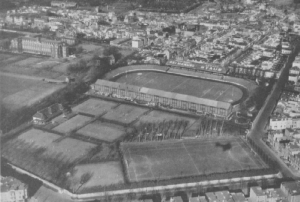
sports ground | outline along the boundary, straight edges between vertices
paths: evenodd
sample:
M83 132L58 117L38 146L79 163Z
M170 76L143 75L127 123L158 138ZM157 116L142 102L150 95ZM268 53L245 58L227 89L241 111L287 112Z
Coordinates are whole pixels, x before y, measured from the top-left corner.
M117 106L117 103L113 102L105 101L106 100L94 99L92 98L80 104L73 108L73 111L78 112L84 113L96 116L98 116L102 114L107 111L112 110L110 109Z
M53 133L47 132L37 129L31 129L21 134L18 138L19 139L24 141L30 143L39 148L46 148L46 151L47 155L54 156L54 154L61 153L65 159L66 160L74 161L75 159L80 158L86 155L90 149L94 148L96 145L94 144L81 141L71 138L66 138L58 142L55 141L61 137L58 135Z
M81 127L85 125L91 118L86 116L80 115L76 115L76 116L70 119L54 128L54 130L63 133L67 133L71 131Z
M199 79L169 74L154 72L145 72L131 73L123 75L116 79L117 82L124 83L132 85L140 86L172 92L194 96L203 98L232 103L238 101L243 97L243 93L241 89L233 85L209 80Z
M108 120L116 121L122 124L129 124L134 121L139 117L146 113L149 109L135 106L124 104L121 105L117 107L112 110L108 111L102 118Z
M258 156L254 156L244 141L239 138L215 138L217 139L201 140L186 140L144 143L122 143L122 150L124 154L124 159L130 181L136 181L168 179L186 176L192 176L215 173L223 173L233 171L262 168L266 166Z
M120 162L114 161L110 161L106 162L94 164L91 164L79 165L75 167L76 172L74 178L80 179L81 176L86 173L90 173L92 177L91 178L90 180L81 187L81 189L99 186L105 186L115 184L124 183L124 179ZM78 184L77 186L74 187L78 187Z
M78 133L85 136L94 138L105 141L110 142L112 142L119 138L123 135L125 134L125 128L119 125L107 123L105 122L95 121L97 122L94 122L85 126L76 132Z

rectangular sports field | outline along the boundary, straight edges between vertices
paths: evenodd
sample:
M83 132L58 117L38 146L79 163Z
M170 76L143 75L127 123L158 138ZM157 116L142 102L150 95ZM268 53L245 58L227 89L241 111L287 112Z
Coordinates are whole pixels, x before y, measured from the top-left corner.
M96 116L100 115L107 111L112 110L110 109L118 105L116 104L118 103L97 99L92 98L80 104L73 108L73 111L78 112L85 113Z
M247 148L248 147L242 139L238 138L217 138L219 139L201 140L200 139L186 140L157 142L141 143L123 143L121 146L124 156L125 163L130 180L131 181L138 181L160 179L167 179L184 176L191 176L214 173L233 171L244 169L256 169L266 167L265 163L258 157L253 155Z
M131 73L124 75L120 77L116 80L117 82L140 86L172 92L210 99L220 101L229 102L229 103L237 101L241 99L244 93L237 87L232 85L214 81L201 79L192 78L181 76L163 73L153 72L140 72L138 73Z
M55 156L55 154L62 153L63 157L68 160L72 161L78 158L80 158L86 155L88 151L96 146L96 145L71 138L66 138L58 142L54 141L61 137L61 136L55 134L36 129L31 129L27 131L18 136L18 139L24 140L25 142L32 143L37 147L42 148L46 148L46 154L50 156Z
M125 124L129 124L134 121L149 110L150 109L135 106L124 104L121 105L117 107L112 110L108 111L102 118L119 122Z
M141 122L155 122L159 123L165 121L170 121L170 120L174 121L179 120L177 121L186 120L190 123L189 124L188 126L192 124L197 120L192 118L191 118L175 114L166 112L158 111L159 110L154 110L144 115L139 118L139 122L137 124Z
M32 80L30 79L10 77L11 76L6 76L0 75L0 96L5 106L11 109L17 109L24 106L29 106L39 101L53 93L59 90L65 86L64 84L55 84L45 83L41 81Z
M88 173L92 176L90 180L89 180L83 185L79 191L86 188L90 188L98 186L106 186L114 184L124 183L124 179L122 170L120 162L114 161L110 161L110 162L91 164L79 165L75 167L76 172L74 178L79 179L80 179L83 174ZM79 185L75 185L77 189Z
M121 137L126 132L124 127L123 127L119 125L107 123L105 122L96 121L94 122L89 124L77 131L77 133L85 136L94 138L105 141L110 142L112 142Z
M80 115L76 115L76 116L59 125L52 130L54 130L62 133L66 133L83 126L84 125L90 120L91 120L91 118L86 116Z

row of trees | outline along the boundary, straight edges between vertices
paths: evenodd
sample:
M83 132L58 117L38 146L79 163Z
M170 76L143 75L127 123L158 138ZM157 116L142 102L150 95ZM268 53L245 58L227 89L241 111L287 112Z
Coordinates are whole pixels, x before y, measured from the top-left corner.
M135 142L158 141L170 139L180 139L184 136L188 136L191 137L195 136L202 137L238 136L245 134L245 129L239 125L226 120L216 119L207 116L203 116L197 120L192 126L188 128L190 121L182 119L170 120L165 120L161 122L142 122L132 127L134 128L126 133L128 133L124 141L127 142Z
M254 140L250 137L248 138L247 139L247 140L251 146L254 151L260 156L269 167L274 169L277 168L278 168L278 163L271 158L258 144L258 143L254 142L256 141Z
M125 141L134 142L158 141L162 140L171 139L181 139L189 123L189 121L185 120L181 120L175 119L177 120L171 120L167 121L165 120L161 122L141 122L137 125L133 127L133 131L126 137Z
M203 116L196 121L190 129L186 131L184 135L188 136L209 137L216 137L225 136L223 137L232 136L239 136L244 134L244 128L237 124L235 124L227 120L223 119L214 119L210 117L206 116Z
M117 67L114 65L110 65L107 59L100 58L96 53L93 57L88 60L82 59L80 60L76 63L70 64L67 68L67 74L71 76L82 80L89 83L94 81L100 76ZM115 61L119 61L122 57L122 55L119 50L118 48L110 46L111 47L107 47L103 52L103 55L106 56L113 55L115 59ZM76 49L80 49L76 51L81 51L81 48Z

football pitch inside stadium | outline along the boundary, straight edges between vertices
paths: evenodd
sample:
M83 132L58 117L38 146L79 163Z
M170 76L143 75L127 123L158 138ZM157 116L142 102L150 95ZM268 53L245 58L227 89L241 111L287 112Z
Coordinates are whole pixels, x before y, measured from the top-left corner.
M121 146L124 156L124 162L127 168L129 180L133 182L148 180L168 179L180 177L193 176L215 173L223 173L233 171L252 169L258 169L267 167L265 163L257 156L252 153L251 150L242 139L231 137L229 138L220 138L205 140L197 139L187 140L155 142L137 143L123 143Z
M233 103L237 102L243 97L243 93L241 89L233 85L225 83L209 80L193 78L171 74L154 72L147 72L129 73L121 76L115 80L116 82L145 87L150 88L157 89L165 91L172 92L189 95L197 97L226 102Z

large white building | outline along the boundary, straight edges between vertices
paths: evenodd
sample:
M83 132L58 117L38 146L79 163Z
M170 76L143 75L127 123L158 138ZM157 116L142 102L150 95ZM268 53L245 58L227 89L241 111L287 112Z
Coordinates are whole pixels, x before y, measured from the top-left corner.
M11 177L1 177L1 202L23 202L27 201L28 196L27 191L27 186L18 180Z
M20 38L16 38L11 41L11 50L19 52L25 52L35 54L47 55L56 58L63 58L68 57L69 53L68 47L66 43L61 41L51 40L39 37L18 37Z
M288 117L274 117L270 119L269 129L270 128L272 130L282 130L287 128L291 128L292 124L293 123L292 118Z

